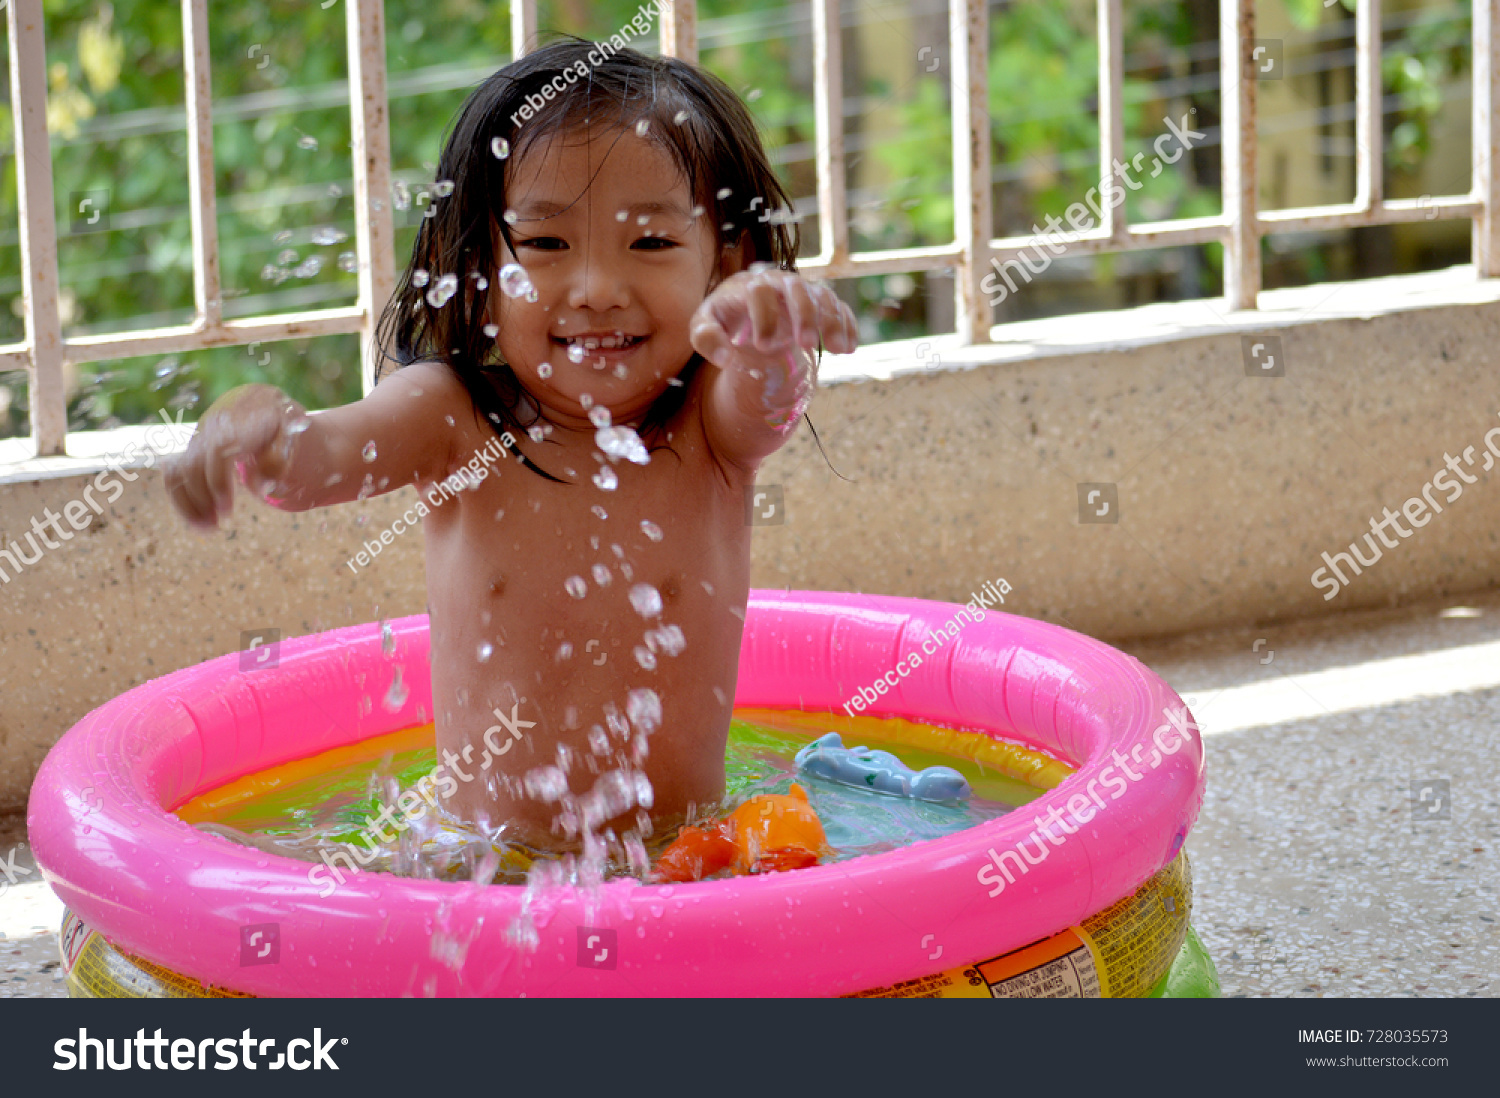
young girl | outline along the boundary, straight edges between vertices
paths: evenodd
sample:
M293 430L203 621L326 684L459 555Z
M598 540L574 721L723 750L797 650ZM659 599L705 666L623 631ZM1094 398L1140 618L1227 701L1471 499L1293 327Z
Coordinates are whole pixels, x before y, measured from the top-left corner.
M725 793L724 755L748 593L750 535L745 498L761 462L788 439L815 387L815 347L843 354L855 349L854 317L830 290L793 274L798 235L749 113L724 83L693 65L575 40L542 48L491 76L465 103L440 158L432 208L378 331L385 356L398 364L363 401L312 416L272 386L241 386L206 411L186 452L164 470L170 498L189 522L213 528L232 508L232 472L278 508L303 511L414 485L423 496L483 452L506 451L479 482L430 510L424 521L437 748L458 788L444 790L449 812L532 846L558 846L582 832L663 830Z

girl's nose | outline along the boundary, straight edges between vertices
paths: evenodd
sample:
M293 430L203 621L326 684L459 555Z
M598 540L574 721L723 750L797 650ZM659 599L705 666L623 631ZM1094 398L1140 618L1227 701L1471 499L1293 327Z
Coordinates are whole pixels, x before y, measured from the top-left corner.
M624 271L607 259L586 254L576 265L571 275L567 300L570 308L602 313L612 308L626 308L629 304L629 290Z

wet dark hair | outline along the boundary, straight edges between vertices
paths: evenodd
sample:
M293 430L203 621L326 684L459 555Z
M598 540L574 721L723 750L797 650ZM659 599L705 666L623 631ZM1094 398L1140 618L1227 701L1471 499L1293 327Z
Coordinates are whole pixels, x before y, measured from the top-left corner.
M437 180L451 182L451 193L436 197L418 229L411 258L377 324L378 381L388 362L443 361L451 368L496 434L509 430L519 440L528 426L517 417L523 387L483 328L487 294L478 290L479 275L493 283L499 276L495 231L514 249L510 226L504 220L508 183L519 160L539 141L598 123L623 129L647 122L646 136L671 156L715 231L719 250L744 241L747 260L794 271L800 236L790 217L792 204L770 165L753 117L732 90L717 77L680 59L650 57L634 50L573 38L550 43L496 72L471 93L455 119L437 165ZM704 360L695 353L678 377L684 385L667 389L649 409L640 433L648 443L685 404L688 387ZM459 282L450 302L434 308L426 298L443 274L454 274ZM558 94L552 80L570 71L575 78ZM509 156L497 157L492 148L498 139L509 144ZM426 286L412 282L417 270L429 273ZM559 481L526 458L526 465L549 479ZM553 99L541 93L552 84Z

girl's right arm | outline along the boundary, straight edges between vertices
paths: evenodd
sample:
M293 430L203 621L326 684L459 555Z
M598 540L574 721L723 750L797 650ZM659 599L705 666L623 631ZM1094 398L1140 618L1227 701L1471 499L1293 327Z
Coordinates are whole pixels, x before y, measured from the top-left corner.
M413 483L445 477L464 418L473 416L469 394L442 363L414 363L386 377L362 400L313 416L272 385L246 385L226 393L203 415L185 453L164 463L164 481L173 504L191 524L213 529L232 510L234 473L237 469L244 484L279 509L299 511L375 495Z

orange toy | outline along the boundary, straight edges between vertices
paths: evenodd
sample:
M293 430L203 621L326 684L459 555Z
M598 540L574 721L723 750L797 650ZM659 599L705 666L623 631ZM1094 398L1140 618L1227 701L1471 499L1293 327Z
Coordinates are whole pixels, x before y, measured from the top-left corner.
M730 867L738 874L775 872L815 865L829 849L821 822L809 803L804 789L794 782L788 794L763 794L752 797L727 819L705 827L685 827L660 858L653 877L658 880L679 882L697 880Z

